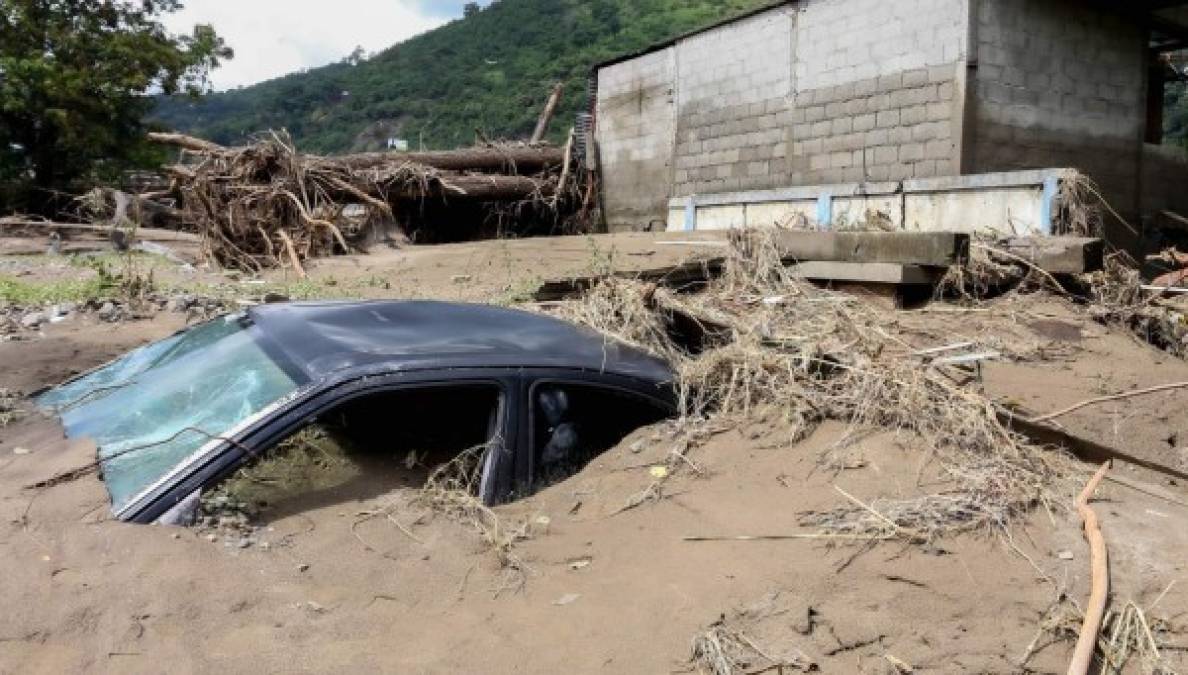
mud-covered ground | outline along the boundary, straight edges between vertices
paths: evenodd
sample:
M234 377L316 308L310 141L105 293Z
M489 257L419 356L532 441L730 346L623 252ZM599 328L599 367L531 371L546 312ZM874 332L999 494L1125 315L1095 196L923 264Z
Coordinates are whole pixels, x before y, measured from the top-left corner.
M519 570L505 566L470 525L432 513L416 499L418 487L387 472L342 491L259 516L251 542L209 530L124 525L110 520L106 491L94 475L41 491L23 487L94 459L89 443L65 440L56 422L29 411L0 430L0 672L544 672L690 673L694 637L720 624L772 657L809 664L826 673L1064 672L1072 643L1040 630L1087 597L1088 552L1070 504L1042 507L1006 530L951 538L926 547L894 542L871 545L810 539L687 541L687 537L776 536L802 532L801 514L844 504L838 488L865 501L918 495L931 476L928 459L909 436L874 432L848 447L844 470L821 463L847 430L831 422L800 443L790 443L779 425L761 420L712 434L688 455L701 472L679 471L658 499L624 510L652 481L648 469L664 462L675 441L666 425L640 430L578 475L522 502L497 509L502 522L528 535L513 548ZM319 263L302 282L275 272L261 283L146 258L157 291L118 316L104 316L74 290L8 312L14 324L0 345L0 387L26 395L198 319L185 297L216 297L229 306L270 293L301 297L422 297L515 304L542 278L614 266L624 260L672 262L690 254L693 245L657 245L637 235L467 244L381 251ZM970 311L943 303L896 315L897 330L921 349L967 341L1002 355L975 372L988 395L1039 412L1055 411L1087 398L1188 380L1188 364L1088 319L1064 300L1010 297ZM1095 505L1110 545L1114 607L1133 601L1178 628L1188 627L1188 507L1188 488L1165 476L1120 465L1117 474L1172 495L1172 500L1106 482ZM1188 392L1177 390L1087 408L1057 420L1070 431L1184 471L1188 468ZM20 291L95 274L95 268L45 256L0 255L0 278L26 283ZM1188 632L1161 633L1170 665L1184 670ZM26 328L20 319L65 301L78 303L65 317Z

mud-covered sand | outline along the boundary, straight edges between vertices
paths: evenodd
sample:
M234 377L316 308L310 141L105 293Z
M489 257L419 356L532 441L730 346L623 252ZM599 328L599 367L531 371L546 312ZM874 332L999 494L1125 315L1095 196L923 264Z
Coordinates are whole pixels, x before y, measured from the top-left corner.
M94 459L86 441L65 441L56 422L31 414L0 431L0 673L55 672L573 672L652 673L689 672L692 638L724 616L772 655L801 654L826 673L896 673L900 663L933 673L1025 673L1018 663L1062 593L1081 604L1088 591L1088 552L1070 504L1039 509L1007 530L942 540L929 548L888 542L870 546L814 540L690 542L688 536L778 535L801 532L800 514L845 503L836 486L866 501L919 495L930 468L911 437L870 434L848 450L847 470L828 470L819 461L846 431L829 423L803 442L790 445L777 424L721 431L689 454L703 473L682 472L666 485L663 499L622 510L650 481L648 467L664 461L673 443L663 427L641 430L573 478L497 512L507 525L527 523L532 536L514 547L523 573L504 568L471 526L426 512L410 487L357 484L337 497L263 516L257 544L247 548L191 529L125 525L110 520L105 489L94 475L42 491L22 487ZM973 338L1019 351L983 371L987 393L1044 413L1104 393L1188 380L1188 364L1092 322L1057 300L1041 306L1017 298L993 305L999 314L902 313L900 331L927 347ZM390 252L320 265L314 271L363 294L486 300L520 291L533 278L583 266L596 244L572 240L488 243ZM1095 504L1110 546L1115 607L1133 599L1156 616L1188 621L1188 507L1107 482ZM0 387L29 393L183 325L184 315L158 312L152 319L111 324L84 317L45 327L42 335L0 344ZM1188 446L1188 393L1178 391L1096 407L1059 419L1070 430L1172 466ZM1026 672L1065 672L1070 641L1039 649ZM1154 473L1116 469L1188 501L1188 489ZM1169 662L1183 670L1185 652L1172 649ZM388 507L399 524L368 515ZM1188 648L1188 633L1168 638Z

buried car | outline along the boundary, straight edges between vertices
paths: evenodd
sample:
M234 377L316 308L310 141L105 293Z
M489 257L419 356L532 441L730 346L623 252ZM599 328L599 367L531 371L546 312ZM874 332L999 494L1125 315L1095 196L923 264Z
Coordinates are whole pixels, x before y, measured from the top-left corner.
M98 447L98 460L116 518L136 523L178 522L196 505L201 493L214 487L244 465L316 421L350 413L356 428L367 428L369 441L397 453L405 446L427 445L458 453L475 447L481 450L477 496L490 505L524 496L564 473L572 472L637 428L674 415L676 408L672 371L665 362L587 329L551 317L498 307L426 301L272 303L215 319L136 350L41 395L37 404L60 415L68 437L90 437Z

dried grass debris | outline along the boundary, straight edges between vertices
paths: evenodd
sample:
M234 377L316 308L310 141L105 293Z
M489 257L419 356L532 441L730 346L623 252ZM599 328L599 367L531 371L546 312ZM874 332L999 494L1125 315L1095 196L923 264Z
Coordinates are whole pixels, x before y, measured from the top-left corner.
M902 502L875 502L880 518L850 503L832 512L806 515L806 522L830 532L883 536L891 524L924 540L952 531L988 528L998 530L1039 503L1064 503L1055 497L1068 462L1062 455L1038 448L1004 426L993 403L979 392L957 385L940 369L922 366L907 344L890 331L894 321L882 310L860 304L851 297L815 287L791 276L780 260L772 230L757 230L736 235L722 276L697 293L677 294L642 283L607 277L581 300L560 305L560 314L668 359L678 373L677 384L685 421L710 419L716 424L737 424L760 412L780 416L793 442L802 438L827 418L846 422L855 431L874 428L891 429L924 451L947 486L943 491ZM691 349L682 332L674 330L675 315L714 325L721 341Z

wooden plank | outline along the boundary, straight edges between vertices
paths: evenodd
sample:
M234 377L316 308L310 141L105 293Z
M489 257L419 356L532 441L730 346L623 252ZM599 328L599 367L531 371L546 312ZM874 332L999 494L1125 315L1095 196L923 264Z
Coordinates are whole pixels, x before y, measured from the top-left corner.
M1103 239L1075 237L1018 237L993 246L1024 259L1041 269L1051 274L1079 274L1103 270L1105 248Z
M1188 473L1172 467L1138 457L1124 451L1070 433L1051 424L1031 422L1037 415L1023 408L1013 406L1009 409L1000 409L998 416L1003 424L1040 445L1062 447L1083 461L1095 464L1111 461L1121 461L1181 480L1188 480Z

